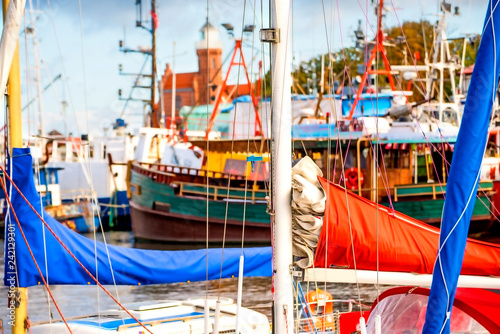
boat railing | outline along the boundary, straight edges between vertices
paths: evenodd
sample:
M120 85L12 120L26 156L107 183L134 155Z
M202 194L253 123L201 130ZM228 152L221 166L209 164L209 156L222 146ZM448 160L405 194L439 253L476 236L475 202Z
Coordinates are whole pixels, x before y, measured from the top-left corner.
M334 329L340 329L340 317L344 314L349 314L355 311L368 311L371 307L352 299L342 300L344 299L334 299L326 301L308 302L307 305L303 302L299 302L296 306L300 311L299 316L295 321L300 333L301 332L314 332L319 333L330 332ZM324 309L327 304L331 304L333 312L324 312Z
M254 204L258 200L265 201L268 193L266 190L256 189L250 189L246 190L241 188L236 188L224 186L218 186L210 185L208 188L208 195L215 200L222 200L226 199L231 200L249 200ZM207 189L206 185L195 184L186 182L173 182L172 185L178 187L179 196L188 195L207 195Z
M89 189L82 188L80 189L62 190L60 191L62 199L71 199L76 201L76 200L80 199L91 200L96 197L96 192Z
M176 177L176 174L171 173L162 171L161 170L149 168L144 166L140 163L132 162L130 167L129 170L131 169L138 173L146 176L152 179L157 182L164 183L169 183L172 179L172 178ZM129 179L129 175L128 174L127 179Z
M131 166L136 167L134 170L140 172L138 169L146 170L149 172L157 172L170 173L174 176L179 174L184 175L203 177L207 177L213 178L230 179L244 179L244 177L240 175L231 174L222 172L214 171L209 171L195 168L187 167L182 167L157 163L138 162L134 162Z
M428 196L436 200L438 196L446 194L446 184L434 183L426 183L424 184L396 185L389 189L393 201L397 202L404 197L421 197ZM352 190L357 194L361 196L364 194L372 193L372 200L377 193L382 197L388 196L387 195L386 189L380 188L370 188L369 187ZM494 190L492 181L483 181L479 183L478 193L485 193L490 196Z
M427 196L432 195L432 199L436 199L438 195L442 195L446 193L447 185L438 183L429 183L427 184L404 185L398 186L394 186L393 191L393 199L397 202L399 198L404 197L423 196ZM491 181L487 181L485 182L480 182L478 192L489 192L493 190L493 185Z

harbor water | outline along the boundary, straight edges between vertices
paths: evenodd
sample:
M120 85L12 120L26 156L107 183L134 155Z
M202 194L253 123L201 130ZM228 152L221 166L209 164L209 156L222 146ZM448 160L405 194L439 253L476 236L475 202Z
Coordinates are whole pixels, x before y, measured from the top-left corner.
M106 286L107 290L123 304L142 301L161 300L181 300L208 295L226 297L237 299L237 278L204 282L187 282L146 286ZM118 308L115 302L100 288L94 285L87 286L50 286L53 295L65 318L69 318L92 314L95 315L107 309L114 309ZM265 314L271 319L271 295L272 283L271 278L266 277L244 278L242 306L257 310ZM28 289L28 312L31 325L61 318L53 303L48 302L50 298L44 286L40 285ZM328 284L325 289L330 292L334 299L342 299L361 298L362 303L370 305L378 293L372 285L362 285L358 288L353 284ZM106 239L108 243L127 247L152 248L167 248L166 245L152 244L134 244L131 232L106 232ZM8 316L7 286L0 286L0 318L3 323L3 329L0 333L11 333ZM1 239L2 247L0 262L0 269L3 274L4 259L3 248L4 239ZM343 309L347 310L347 304L339 304ZM324 289L325 284L319 284L319 288ZM93 234L87 236L93 239ZM193 248L188 246L184 248Z

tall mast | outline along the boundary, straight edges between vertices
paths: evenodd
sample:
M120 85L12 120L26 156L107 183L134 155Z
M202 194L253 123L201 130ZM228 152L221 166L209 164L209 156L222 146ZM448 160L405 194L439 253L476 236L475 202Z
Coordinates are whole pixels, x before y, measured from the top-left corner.
M175 57L176 47L176 43L174 40L173 45L173 55L172 76L172 101L171 120L171 124L166 124L166 127L171 127L174 131L176 127L175 119L176 115L176 78Z
M156 4L156 0L151 0L151 15L152 49L152 69L151 92L151 100L150 104L151 108L152 122L153 127L159 127L158 117L156 112L154 112L155 95L156 85L156 33L157 23Z
M158 20L156 12L156 0L151 0L151 9L150 13L151 21L151 28L144 26L142 22L142 0L135 0L136 8L136 27L146 29L152 36L152 42L151 49L145 49L140 47L137 49L131 49L124 46L124 41L120 39L119 43L120 51L125 53L132 52L140 53L152 58L151 70L151 74L143 74L142 72L146 62L141 69L140 73L126 73L122 71L122 64L119 65L119 71L121 75L131 75L137 78L136 82L132 88L128 98L122 98L122 89L117 90L120 100L127 101L120 117L122 117L128 102L133 100L144 102L144 110L145 116L144 125L147 126L159 127L158 114L154 109L155 100L156 80L156 32L158 24ZM134 98L132 97L132 93L135 88L150 90L150 99ZM145 77L152 79L149 85L138 84L140 78ZM146 118L147 105L150 105L150 110L151 122L147 125Z
M12 148L22 148L22 129L21 106L21 93L20 72L19 49L19 42L17 42L9 74L7 89L8 94L7 98L7 102L9 133L9 141L8 146L10 149L10 154L12 154ZM25 323L27 319L27 288L21 288L17 287L14 291L16 298L14 319L12 327L12 334L26 334ZM9 2L9 0L3 0L2 3L4 24L5 23ZM21 5L25 5L23 1Z
M275 333L293 333L293 302L292 279L292 233L291 224L292 220L291 211L291 81L291 62L289 36L290 14L290 0L273 0L271 11L271 28L261 31L261 39L272 43L272 74L272 154L273 206L272 222L274 226L274 280L275 286L274 305Z
M39 135L43 137L44 131L43 112L42 95L41 78L40 73L38 53L38 43L36 35L33 4L33 0L29 0L31 29L30 30L33 42L33 49L35 68L35 75L37 94L37 100L39 116Z

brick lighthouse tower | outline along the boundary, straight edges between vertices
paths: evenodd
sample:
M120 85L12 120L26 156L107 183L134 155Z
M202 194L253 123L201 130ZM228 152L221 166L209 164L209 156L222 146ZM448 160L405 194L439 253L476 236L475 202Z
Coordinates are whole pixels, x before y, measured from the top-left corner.
M198 66L199 70L198 75L198 81L200 105L207 104L213 104L222 85L223 79L221 70L219 70L222 64L222 50L223 44L219 37L218 30L207 21L200 30L201 35L201 39L196 42L196 47L198 59ZM206 89L207 85L209 85L207 91Z
M216 28L207 22L203 26L200 30L201 39L197 41L195 45L198 58L198 72L180 73L176 73L176 111L178 111L184 106L190 106L210 104L214 104L223 82L222 71L220 68L222 64L222 48L223 44ZM167 64L165 71L162 77L163 97L164 109L167 116L171 116L173 85L171 64ZM227 93L223 91L223 97L226 97Z

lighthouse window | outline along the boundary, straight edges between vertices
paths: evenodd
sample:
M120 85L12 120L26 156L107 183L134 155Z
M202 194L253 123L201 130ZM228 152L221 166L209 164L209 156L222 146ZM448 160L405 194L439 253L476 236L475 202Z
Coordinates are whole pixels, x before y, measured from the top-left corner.
M212 68L215 69L216 68L215 64L215 60L216 59L212 58Z
M182 106L182 99L180 95L176 95L176 110L179 110Z

